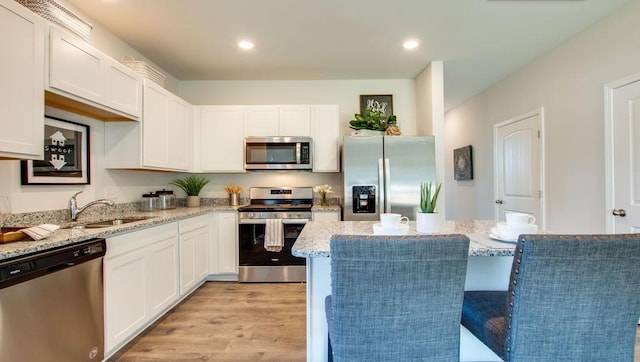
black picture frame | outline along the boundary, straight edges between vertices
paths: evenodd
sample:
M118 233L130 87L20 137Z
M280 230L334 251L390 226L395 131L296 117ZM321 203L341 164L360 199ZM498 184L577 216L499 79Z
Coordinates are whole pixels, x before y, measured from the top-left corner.
M21 185L56 185L79 184L90 184L90 155L89 126L49 116L45 116L44 122L45 126L44 147L44 160L35 160L21 161Z
M386 95L360 95L360 114L364 113L365 108L371 108L375 111L381 111L383 116L388 117L393 115L393 97L390 93Z
M472 150L472 146L468 145L454 150L454 157L453 161L454 171L454 180L473 180L473 169Z

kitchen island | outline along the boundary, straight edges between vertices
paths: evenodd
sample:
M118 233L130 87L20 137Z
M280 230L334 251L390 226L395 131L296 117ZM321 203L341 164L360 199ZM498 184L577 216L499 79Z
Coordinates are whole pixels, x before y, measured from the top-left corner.
M307 258L307 362L327 361L327 328L324 309L324 298L331 293L330 258L329 240L332 235L373 235L373 226L376 222L359 221L321 222L312 221L306 224L291 251L294 256ZM514 243L494 240L489 237L489 232L496 222L487 220L476 221L445 221L442 233L466 234L470 240L469 254L465 290L507 290L511 265L515 247ZM498 357L461 325L460 361L502 361ZM410 233L417 234L414 222L410 222Z

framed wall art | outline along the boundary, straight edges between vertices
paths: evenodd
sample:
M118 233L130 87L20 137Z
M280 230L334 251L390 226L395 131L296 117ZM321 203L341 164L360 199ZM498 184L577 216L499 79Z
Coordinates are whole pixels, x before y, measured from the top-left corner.
M393 115L393 95L360 95L360 114L364 113L365 108L370 108L374 111L380 111L384 117L388 117Z
M89 126L46 116L44 122L45 126L44 151L44 160L21 161L21 185L52 185L75 184L90 184L89 135Z
M472 146L470 145L468 146L462 147L454 150L454 180L473 180L473 174L472 151Z

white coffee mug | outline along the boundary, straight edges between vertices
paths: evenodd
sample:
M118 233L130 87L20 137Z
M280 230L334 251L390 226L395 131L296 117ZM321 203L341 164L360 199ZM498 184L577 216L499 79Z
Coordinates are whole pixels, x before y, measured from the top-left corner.
M380 216L381 226L384 227L393 227L398 225L404 222L405 224L409 221L408 217L404 217L400 214L394 213L382 213Z
M505 215L506 222L509 224L515 225L524 224L531 224L535 223L536 219L533 215L531 215L523 213L511 212L506 212Z

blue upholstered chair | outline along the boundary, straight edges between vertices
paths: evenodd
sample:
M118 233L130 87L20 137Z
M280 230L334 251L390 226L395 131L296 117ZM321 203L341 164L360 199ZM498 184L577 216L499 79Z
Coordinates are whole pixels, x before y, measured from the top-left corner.
M465 293L461 323L505 361L563 361L624 361L633 362L637 323L640 316L640 234L630 235L521 235L517 243L508 292L470 291Z
M354 362L361 361L459 361L460 319L470 239L463 235L419 236L347 236L335 235L330 240L331 260L332 294L327 297L325 305L333 360Z

